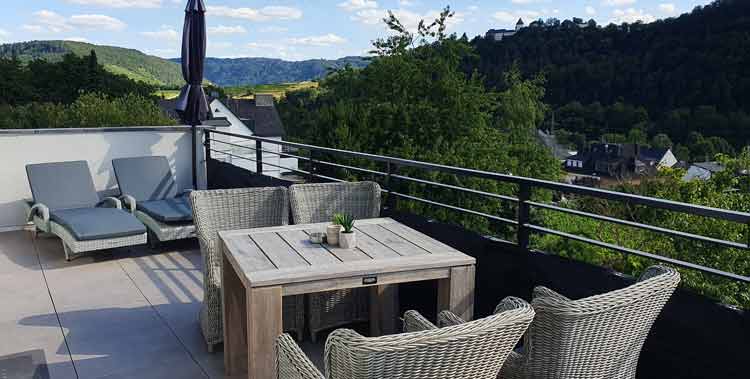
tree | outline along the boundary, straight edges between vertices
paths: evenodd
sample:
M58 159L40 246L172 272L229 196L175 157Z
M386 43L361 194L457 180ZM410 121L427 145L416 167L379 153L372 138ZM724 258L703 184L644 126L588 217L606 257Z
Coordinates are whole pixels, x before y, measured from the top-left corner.
M487 91L480 75L463 71L463 65L477 58L471 45L455 36L445 34L445 26L452 13L447 7L433 23L421 22L415 33L410 33L392 13L384 20L394 34L373 43L377 55L367 67L361 70L345 68L334 73L320 83L319 89L291 93L278 105L290 139L324 146L393 156L436 163L555 180L560 173L559 165L549 152L536 141L536 129L543 122L547 109L542 100L544 93L542 76L526 81L517 70L508 71L503 79L510 85L502 92ZM465 193L407 182L391 183L405 193L482 212L513 212L512 205ZM486 180L467 178L415 169L401 168L398 174L499 193L514 193L514 186ZM490 224L486 219L405 201L398 206L435 218L460 223L480 232L504 233L502 227ZM338 169L332 175L358 178L356 173ZM357 166L383 169L371 162L357 161Z

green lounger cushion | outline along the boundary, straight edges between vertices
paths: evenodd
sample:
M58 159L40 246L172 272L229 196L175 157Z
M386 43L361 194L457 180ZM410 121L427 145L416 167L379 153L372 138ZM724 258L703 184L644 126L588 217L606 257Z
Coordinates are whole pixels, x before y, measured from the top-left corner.
M146 233L146 228L138 219L126 211L115 208L79 208L75 209L52 210L50 213L50 218L64 227L78 240L83 241L117 238L131 236Z
M141 202L137 202L137 209L147 214L158 221L166 223L183 222L189 222L193 220L193 215L187 197L180 197L176 198Z

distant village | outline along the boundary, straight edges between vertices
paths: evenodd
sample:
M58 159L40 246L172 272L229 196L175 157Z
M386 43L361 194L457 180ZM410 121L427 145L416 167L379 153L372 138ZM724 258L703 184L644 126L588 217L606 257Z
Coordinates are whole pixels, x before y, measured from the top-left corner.
M550 150L560 162L566 174L566 182L573 184L585 185L595 187L606 187L624 182L638 183L643 178L656 176L660 170L668 168L680 168L685 169L686 173L683 177L683 181L702 180L708 180L713 174L723 171L724 167L715 161L688 163L677 159L671 149L657 149L630 143L616 143L598 142L590 144L585 151L574 151L563 145L559 144L553 134L538 129L538 135L540 142Z

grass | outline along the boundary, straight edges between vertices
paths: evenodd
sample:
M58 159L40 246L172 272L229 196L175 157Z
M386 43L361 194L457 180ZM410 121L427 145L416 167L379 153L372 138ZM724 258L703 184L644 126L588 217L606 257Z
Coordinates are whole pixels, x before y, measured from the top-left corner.
M287 92L309 88L318 88L318 82L304 81L306 82L273 84L249 86L233 87L224 88L228 95L234 98L249 99L254 98L254 93L272 94L277 100L283 98Z
M178 97L180 93L180 90L157 90L155 94L157 97L162 98L169 100L174 99Z
M231 87L223 88L229 97L237 99L253 99L256 93L271 94L278 100L284 97L287 92L309 88L318 88L318 82L306 81L304 82L292 83L272 84L251 86ZM178 97L180 92L179 90L159 90L154 93L158 97L166 99L173 99Z

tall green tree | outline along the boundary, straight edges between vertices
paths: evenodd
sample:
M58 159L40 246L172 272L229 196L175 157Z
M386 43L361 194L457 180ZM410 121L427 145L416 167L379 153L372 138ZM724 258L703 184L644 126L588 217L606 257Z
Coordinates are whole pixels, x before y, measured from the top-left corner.
M392 31L391 36L374 42L375 59L364 69L347 68L336 72L320 83L319 89L289 93L279 107L290 137L307 143L503 173L552 179L559 176L559 164L535 139L536 128L542 123L547 109L542 100L544 93L542 77L524 81L517 69L505 74L509 87L503 92L487 91L482 76L476 72L466 73L463 68L469 62L477 59L474 49L466 40L445 33L445 24L453 14L448 7L432 22L421 22L415 32L410 32L393 13L384 20ZM473 195L400 181L400 189L413 195L484 212L513 211L508 205ZM400 174L499 193L512 193L517 189L496 182L400 168ZM479 231L501 230L484 220L416 203L402 202L400 206L435 217L468 225ZM366 167L369 162L354 162ZM344 175L356 173L338 172Z

